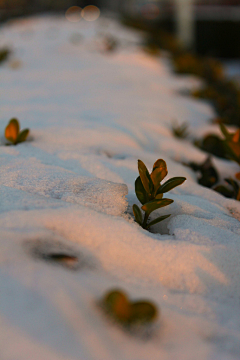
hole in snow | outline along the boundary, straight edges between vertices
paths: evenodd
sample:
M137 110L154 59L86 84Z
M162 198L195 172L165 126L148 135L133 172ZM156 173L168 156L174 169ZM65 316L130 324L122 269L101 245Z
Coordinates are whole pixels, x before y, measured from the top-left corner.
M75 269L77 268L79 264L79 260L78 257L61 252L60 253L56 252L58 253L53 253L41 254L42 259L46 260L47 261L53 262L57 264L62 265L70 269Z
M122 160L126 159L127 156L123 154L118 154L105 150L107 151L103 150L98 152L99 155L103 155L109 158L117 159L118 160Z
M85 268L94 268L92 261L83 254L76 251L72 249L66 245L57 241L37 240L35 241L27 241L26 245L32 256L37 259L45 261L53 265L59 265L70 270L77 270Z

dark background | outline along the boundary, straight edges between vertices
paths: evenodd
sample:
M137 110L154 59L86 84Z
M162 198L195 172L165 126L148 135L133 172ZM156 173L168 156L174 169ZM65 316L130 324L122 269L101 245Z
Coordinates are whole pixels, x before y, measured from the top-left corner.
M144 29L162 28L176 35L176 15L175 0L0 0L0 22L6 21L12 18L46 12L64 13L70 6L79 6L82 8L88 5L94 5L98 7L102 10L113 10L122 18L129 18L133 21L137 21ZM240 0L194 0L194 43L193 50L197 53L203 55L225 58L240 58ZM155 18L151 20L144 18L144 14L143 9L152 4L159 6L159 15Z

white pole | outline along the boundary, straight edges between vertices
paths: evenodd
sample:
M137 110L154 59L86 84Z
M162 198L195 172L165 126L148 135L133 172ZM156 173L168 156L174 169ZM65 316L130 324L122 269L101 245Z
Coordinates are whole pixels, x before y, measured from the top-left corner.
M177 34L178 38L182 44L186 47L190 47L195 44L194 43L194 27L193 6L193 1L195 0L175 0L176 6L176 14L177 30Z

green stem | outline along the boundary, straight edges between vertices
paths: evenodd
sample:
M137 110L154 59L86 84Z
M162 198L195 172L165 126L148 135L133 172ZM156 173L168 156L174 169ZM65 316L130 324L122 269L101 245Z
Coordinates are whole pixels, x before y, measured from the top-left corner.
M147 221L149 217L149 214L147 213L145 213L144 220L142 225L143 229L146 229Z

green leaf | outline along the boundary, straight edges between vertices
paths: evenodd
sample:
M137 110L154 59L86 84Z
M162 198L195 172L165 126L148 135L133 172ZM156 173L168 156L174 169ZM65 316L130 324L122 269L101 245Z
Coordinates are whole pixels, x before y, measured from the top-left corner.
M165 193L182 184L186 179L185 177L173 177L167 181L162 185L160 187L157 192L157 194Z
M154 189L153 183L147 168L146 167L144 163L140 160L138 160L138 168L140 177L144 188L149 195L152 194L152 193Z
M142 225L142 221L143 222L141 210L139 208L135 203L133 206L133 212L136 220L139 225Z
M19 134L19 124L18 120L13 118L14 119L11 119L5 129L5 135L6 139L14 144L16 144L17 138Z
M166 163L163 159L159 159L154 163L153 167L153 171L157 168L162 168L160 169L166 168L167 170L167 166Z
M20 143L25 141L29 133L29 129L24 129L26 130L21 131L17 138L16 143Z
M230 142L227 143L228 145L234 153L237 158L240 159L240 143Z
M158 314L158 313L157 309L155 305L147 301L136 301L138 302L133 302L131 305L131 313L130 322L133 323L146 323L151 322L157 318Z
M232 138L232 141L236 143L239 143L240 137L240 129L238 129L235 133Z
M105 296L103 300L103 304L110 315L111 315L118 321L122 323L126 323L129 321L131 313L131 307L130 303L126 294L120 290L116 289L115 290L108 292Z
M152 172L151 177L152 181L154 185L155 189L159 187L161 181L166 177L167 173L168 173L166 168L154 168L156 169Z
M116 302L120 300L121 301L128 302L128 298L125 292L122 292L122 291L118 289L114 289L109 292L106 293L103 299L103 305L112 310L112 309L115 305Z
M168 172L167 170L167 166L165 161L161 159L159 159L154 163L153 168L153 170L151 174L151 178L154 185L155 195L160 185L160 183L166 176Z
M224 141L224 145L229 158L234 161L238 163L239 165L240 163L240 156L238 157L234 150L234 147L230 146L230 144L235 144L233 143L232 143ZM237 143L236 145L238 145Z
M234 196L234 192L233 190L229 190L226 186L220 185L212 189L215 191L221 194L226 197L231 198Z
M221 128L222 133L225 137L225 139L229 141L230 140L231 142L232 136L228 131L226 127L221 123L219 124L220 126L220 130Z
M147 203L142 206L142 210L144 210L148 215L155 210L159 208L164 207L171 204L174 201L170 199L163 199L159 200L155 199L157 200L153 200Z
M146 191L143 186L140 176L136 179L135 184L135 192L137 197L141 204L145 204L149 199L148 200L148 195Z
M171 214L167 214L169 215L164 215L159 217L152 221L148 224L146 229L150 228L149 227L154 225L162 221L171 216Z
M239 185L238 185L237 181L234 180L230 178L229 179L225 179L226 182L233 187L235 193L238 193L239 189Z
M20 127L18 119L14 118L12 118L9 122L9 124L13 124L16 129L17 133L19 133Z

